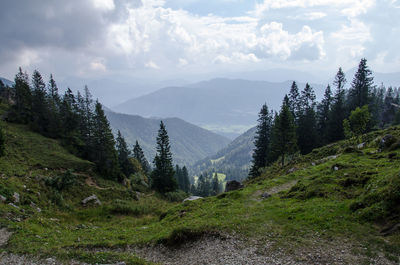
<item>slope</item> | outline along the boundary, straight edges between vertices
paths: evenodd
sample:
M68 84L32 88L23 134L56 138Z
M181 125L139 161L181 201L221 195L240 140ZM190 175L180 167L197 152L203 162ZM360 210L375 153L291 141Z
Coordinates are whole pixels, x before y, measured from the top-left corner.
M307 156L299 156L283 168L276 164L269 167L261 177L248 182L243 189L200 200L176 204L169 204L154 197L141 196L138 201L130 201L125 189L118 184L102 183L110 190L103 191L81 184L68 192L76 195L65 193L70 208L60 208L56 211L50 205L45 211L31 215L20 220L4 217L5 209L17 216L26 216L30 205L22 205L24 212L0 203L5 223L14 233L4 250L15 253L40 254L45 257L54 256L64 261L73 258L91 263L115 263L120 260L128 264L141 264L146 262L138 257L164 264L206 264L211 262L221 264L398 264L400 255L399 207L400 171L400 127L393 127L382 131L374 132L361 137L343 141L315 150ZM77 198L82 198L82 193L96 192L105 201L104 205L95 207L81 207ZM23 176L23 181L13 176L7 176L8 181L2 180L2 185L9 185L12 179L22 194L24 182L30 190L35 182L29 180L34 177ZM113 197L120 198L118 209L112 202Z
M237 136L253 125L257 118L257 114L262 104L267 103L270 108L274 109L278 109L282 98L289 91L292 81L288 81L280 83L275 83L263 81L254 81L235 79L224 79L220 78L202 82L182 87L170 87L164 88L150 94L133 99L115 107L114 110L124 113L141 115L147 117L178 117L195 124L220 133L236 133ZM319 85L313 85L318 95L322 95L322 87ZM302 88L306 85L300 83L298 88Z
M189 165L214 153L227 145L231 140L206 130L177 118L168 118L163 120L166 126L170 140L171 148L173 155L174 162L183 165ZM120 130L130 146L134 145L137 139L143 149L146 157L151 162L155 155L156 139L160 123L160 119L151 119L145 118L135 115L129 115L106 111L106 114L114 131Z
M227 180L240 180L247 177L249 169L251 165L252 154L254 147L254 138L256 131L256 127L253 127L235 139L226 147L220 150L215 154L197 162L192 166L190 168L191 174L198 175L204 172L210 173L215 171L227 175Z

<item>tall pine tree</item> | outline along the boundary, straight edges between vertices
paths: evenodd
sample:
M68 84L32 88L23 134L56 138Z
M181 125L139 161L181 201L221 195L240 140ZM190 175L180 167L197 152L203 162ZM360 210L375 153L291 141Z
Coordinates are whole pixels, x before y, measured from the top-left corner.
M164 124L161 120L160 127L158 132L157 141L157 153L154 159L154 169L151 175L153 188L157 191L163 193L175 191L177 189L177 185L176 181L174 177L174 170L172 162L172 154L170 150L169 138Z
M26 124L32 121L32 95L29 84L29 78L27 74L23 72L21 68L19 68L19 72L16 75L14 81L14 85L15 103L12 108L10 119L12 121Z
M373 81L372 72L367 65L367 61L364 57L360 62L356 73L352 82L351 87L349 91L349 111L353 110L358 107L362 108L361 107L365 105L369 105L370 101L370 93L373 86Z
M140 164L142 168L145 173L149 173L150 171L150 166L146 158L145 157L144 153L137 140L136 139L135 147L134 145L133 152L133 156Z
M116 147L118 154L118 158L119 166L122 172L125 176L125 177L129 177L131 174L135 173L134 167L129 159L130 154L130 150L129 150L126 142L120 131L118 130L116 141Z
M33 121L32 126L34 130L44 135L48 136L49 116L49 110L47 105L46 94L46 86L44 82L40 73L35 69L32 76L32 111Z
M287 99L284 99L279 115L276 115L274 121L272 134L271 149L272 159L281 158L281 163L282 167L284 166L286 157L287 156L294 153L297 149L297 144L296 129L293 117L288 105L287 104ZM287 96L284 97L287 98Z
M332 103L331 111L330 111L328 123L328 142L334 142L339 140L344 139L343 121L346 117L345 94L345 90L344 88L346 81L345 75L340 67L334 79L333 84L336 88Z
M289 108L296 122L297 123L301 110L302 106L301 102L300 93L297 85L295 81L293 81L291 87L290 91L288 96Z
M298 122L297 133L298 138L297 143L301 153L306 154L312 151L317 145L317 129L315 109L316 102L315 101L316 97L313 88L307 83L305 88L301 93L301 98L302 106L301 111Z
M331 107L332 101L332 92L329 84L325 90L324 97L317 107L317 129L319 140L319 145L323 145L328 143L329 141L327 134L328 134L328 125L329 115Z
M115 143L113 135L108 121L105 115L101 104L97 100L95 107L95 111L93 131L93 136L94 146L92 151L94 154L94 161L97 167L98 171L103 177L114 180L121 180L121 176L118 161L118 157L117 152L115 148Z
M270 113L266 104L264 104L259 112L259 116L256 134L254 143L255 147L253 151L253 155L252 166L249 175L251 177L256 177L260 175L260 169L267 166L267 159L270 147L272 120L272 114Z

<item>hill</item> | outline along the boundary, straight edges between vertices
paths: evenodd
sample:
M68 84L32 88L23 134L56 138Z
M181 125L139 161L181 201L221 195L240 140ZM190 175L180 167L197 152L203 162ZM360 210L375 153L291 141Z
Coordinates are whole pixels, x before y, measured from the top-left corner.
M194 175L198 175L204 172L208 172L210 173L215 171L227 175L227 180L241 180L247 177L251 164L252 154L254 147L254 138L256 131L256 127L253 127L235 139L226 147L220 150L215 154L199 161L190 167L191 173Z
M243 189L199 200L182 203L171 203L152 193L137 193L127 186L100 178L94 173L92 163L73 157L55 141L30 132L27 127L1 122L6 134L6 155L0 158L0 193L7 201L0 201L0 263L11 264L31 264L34 260L38 264L57 264L78 262L109 264L151 264L151 262L177 264L206 264L212 262L219 264L235 263L256 264L398 264L400 255L399 201L400 175L400 127L394 127L320 148L305 156L296 157L283 167L275 164L265 170L261 177L246 182ZM67 168L74 169L75 181L67 187L57 189L46 179L64 176ZM101 204L83 205L81 200L93 194L100 198Z
M220 78L202 82L182 87L171 87L163 88L153 93L130 100L113 108L116 111L124 113L133 114L149 117L178 117L212 131L232 136L238 136L256 123L259 108L266 102L271 109L278 109L285 94L289 91L292 81L277 83L262 81L254 81L235 79L224 79ZM319 85L313 85L318 96L322 95L323 91L323 87ZM298 85L300 89L304 88L305 84L299 83Z
M14 83L14 82L9 80L5 78L0 77L0 79L3 83L4 85L9 86L11 87Z
M170 140L171 148L173 155L174 162L183 165L190 165L215 153L227 145L231 140L206 130L177 118L167 118L163 120L166 126ZM127 143L132 147L137 139L150 163L154 157L156 152L156 139L161 119L149 118L145 118L135 115L129 115L106 111L106 115L114 132L119 129L126 139Z

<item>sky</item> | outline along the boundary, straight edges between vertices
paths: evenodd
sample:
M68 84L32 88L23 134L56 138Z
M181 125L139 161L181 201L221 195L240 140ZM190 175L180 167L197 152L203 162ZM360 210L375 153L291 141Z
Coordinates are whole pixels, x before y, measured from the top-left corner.
M190 80L197 76L205 79L229 73L259 71L276 68L298 70L329 78L335 74L339 66L346 70L357 66L361 58L365 57L373 70L381 72L398 72L400 68L400 0L187 0L43 0L39 1L23 0L4 0L0 9L0 76L12 79L20 66L30 74L36 68L45 75L53 74L57 80L79 79L88 80L108 80L128 83L133 80L154 81L181 79Z

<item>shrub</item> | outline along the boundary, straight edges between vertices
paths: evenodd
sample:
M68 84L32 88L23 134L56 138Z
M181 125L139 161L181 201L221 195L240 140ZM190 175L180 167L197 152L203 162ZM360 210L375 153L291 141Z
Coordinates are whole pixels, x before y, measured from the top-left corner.
M165 195L164 195L168 201L173 202L180 202L187 198L188 196L188 194L183 191L179 190L177 191L165 193Z
M73 173L72 170L67 170L63 175L59 176L52 177L45 180L46 185L55 189L59 191L61 191L68 188L76 183L76 177Z

